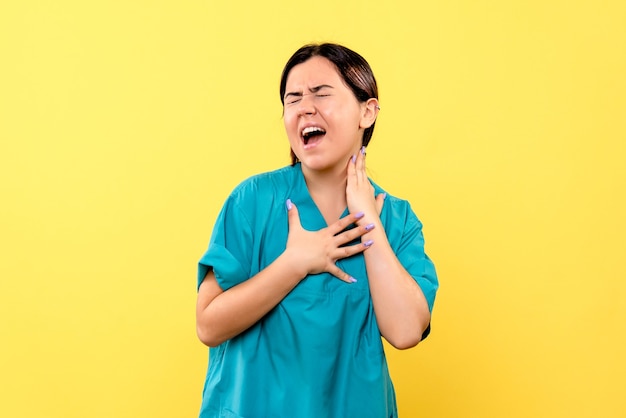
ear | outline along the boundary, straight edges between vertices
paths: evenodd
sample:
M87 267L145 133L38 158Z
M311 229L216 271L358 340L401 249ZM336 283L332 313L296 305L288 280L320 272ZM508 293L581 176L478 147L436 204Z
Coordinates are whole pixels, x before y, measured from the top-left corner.
M376 98L369 98L366 102L362 104L362 114L359 126L361 128L366 129L373 125L376 120L380 107Z

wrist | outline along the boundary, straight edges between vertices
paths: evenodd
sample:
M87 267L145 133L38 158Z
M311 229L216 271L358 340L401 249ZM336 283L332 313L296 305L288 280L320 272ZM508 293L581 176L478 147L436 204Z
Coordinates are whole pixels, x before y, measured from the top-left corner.
M382 227L382 224L380 218L377 213L375 211L371 212L362 212L363 214L364 215L355 222L358 226L362 226L364 227L373 224L375 228L374 229L381 227Z
M276 261L278 262L284 272L286 276L292 279L298 283L302 280L308 275L308 271L302 262L302 258L294 251L287 247L284 252L280 255Z
M364 242L369 240L373 240L377 242L384 238L386 240L386 234L383 225L381 221L378 217L368 220L365 216L362 224L359 224L359 227L364 227L368 231L361 236L361 241Z

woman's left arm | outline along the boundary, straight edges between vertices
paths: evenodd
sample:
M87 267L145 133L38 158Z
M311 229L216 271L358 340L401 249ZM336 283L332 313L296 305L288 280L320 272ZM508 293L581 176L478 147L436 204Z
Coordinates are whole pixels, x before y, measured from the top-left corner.
M430 310L425 296L420 287L399 261L389 242L379 215L382 205L383 196L374 197L374 190L365 172L365 155L361 152L348 165L347 199L350 212L357 208L365 214L359 221L360 225L374 224L375 226L371 231L362 236L362 242L372 240L373 244L364 254L371 296L378 325L382 336L393 346L399 349L405 349L413 347L421 341L424 332L430 323Z

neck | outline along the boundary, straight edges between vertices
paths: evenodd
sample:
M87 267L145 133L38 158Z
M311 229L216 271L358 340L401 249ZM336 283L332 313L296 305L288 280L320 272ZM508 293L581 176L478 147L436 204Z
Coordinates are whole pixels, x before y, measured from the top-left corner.
M302 171L310 193L321 194L331 196L336 199L340 194L345 201L345 193L347 181L347 172L346 167L336 167L323 171L311 170L304 166L302 166Z
M347 173L346 167L332 170L319 171L309 170L305 167L302 167L303 174L311 197L322 214L328 224L338 219L343 212L347 204L346 197Z

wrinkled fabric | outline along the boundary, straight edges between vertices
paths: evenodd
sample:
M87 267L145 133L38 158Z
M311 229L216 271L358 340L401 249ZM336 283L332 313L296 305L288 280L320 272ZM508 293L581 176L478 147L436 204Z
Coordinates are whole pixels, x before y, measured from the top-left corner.
M384 418L397 416L396 400L370 295L364 257L360 254L337 262L340 268L359 281L350 285L327 273L307 276L272 310L248 330L210 350L208 371L204 388L200 417L259 418L306 418L335 417ZM208 249L200 261L198 272L198 287L211 267L221 288L226 290L254 276L275 260L285 249L288 233L286 200L291 199L298 209L302 226L308 230L318 230L327 226L309 193L299 164L255 176L240 184L227 199L215 224ZM425 254L421 224L406 201L387 195L381 217L389 241L399 260L420 286L432 310L438 283L433 263ZM374 183L376 196L384 191Z

